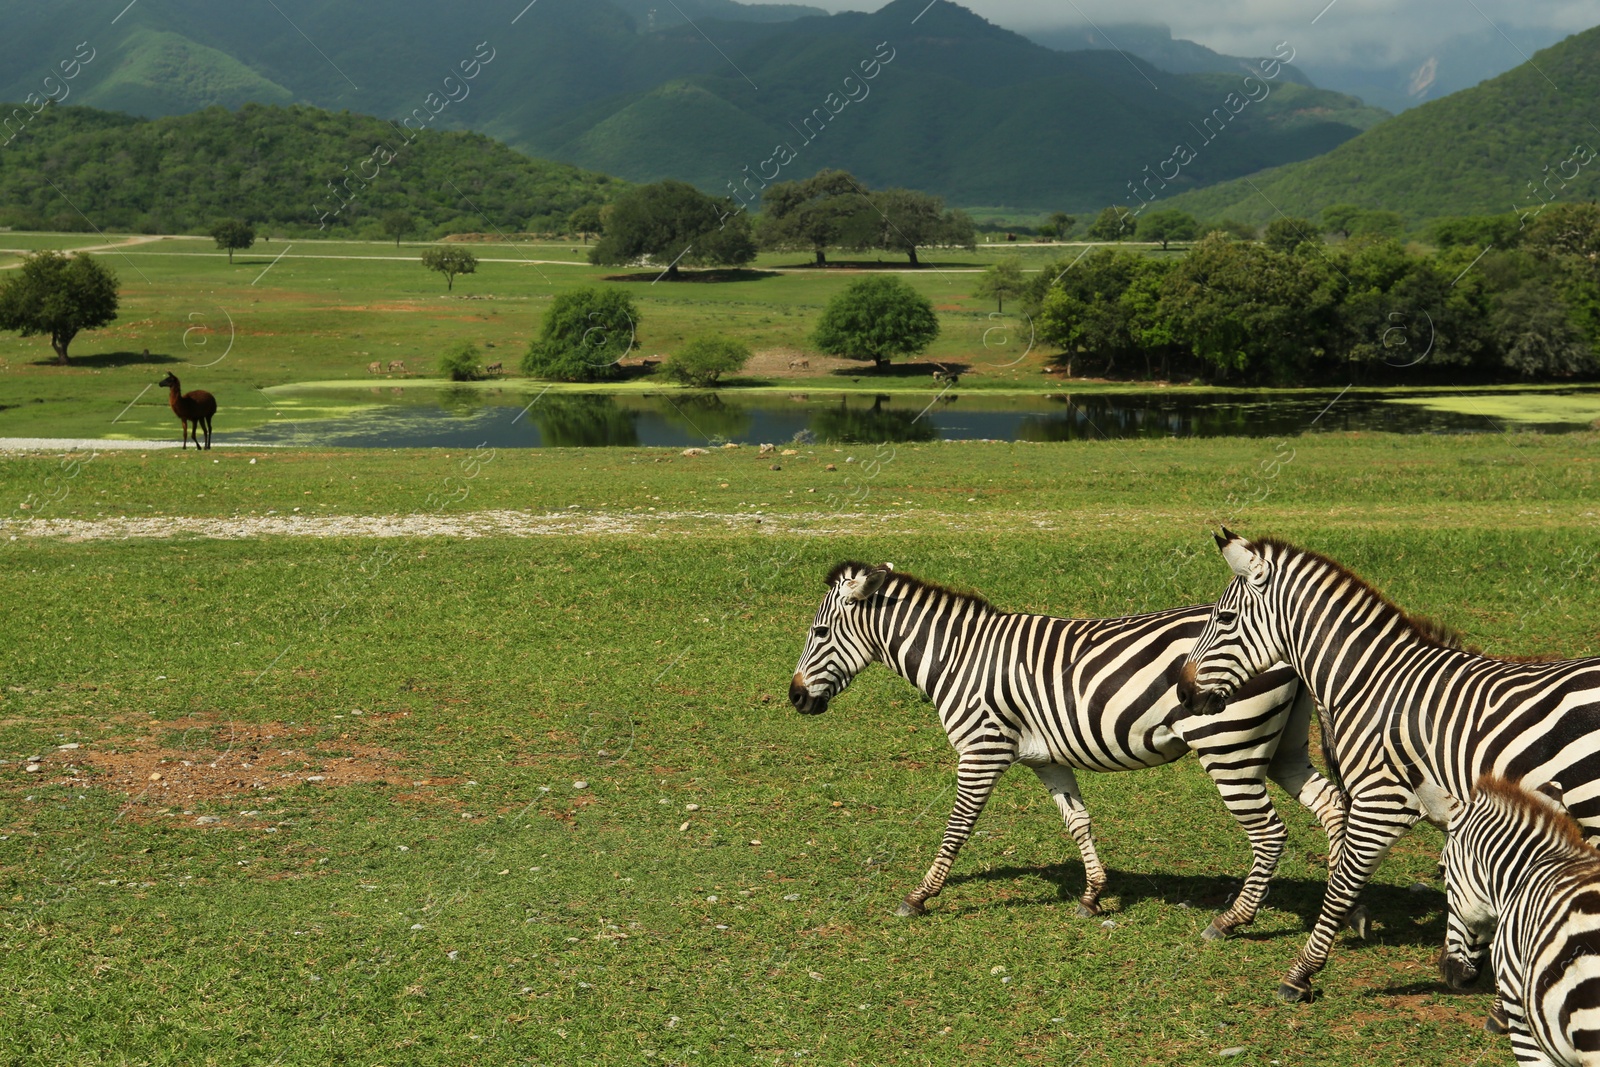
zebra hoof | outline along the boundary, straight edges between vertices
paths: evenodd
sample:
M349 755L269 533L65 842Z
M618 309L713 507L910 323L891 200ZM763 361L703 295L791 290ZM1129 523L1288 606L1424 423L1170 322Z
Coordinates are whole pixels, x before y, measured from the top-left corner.
M1359 905L1350 912L1345 921L1345 927L1356 935L1360 940L1368 940L1371 930L1371 920L1369 910L1364 906Z
M1309 984L1285 979L1280 985L1277 992L1280 999L1288 1003L1311 1003L1313 998L1312 990Z
M1076 913L1076 917L1085 919L1094 917L1099 914L1100 910L1097 904L1087 904L1081 901L1077 904Z
M1221 925L1218 920L1214 919L1202 932L1203 939L1210 941L1218 941L1227 939L1231 932L1231 927Z
M900 917L914 917L926 914L926 908L920 903L908 899L902 901L896 910L895 914Z
M1486 1018L1484 1024L1484 1028L1487 1032L1495 1034L1504 1034L1509 1032L1509 1020L1505 1013L1504 1008L1497 1003Z

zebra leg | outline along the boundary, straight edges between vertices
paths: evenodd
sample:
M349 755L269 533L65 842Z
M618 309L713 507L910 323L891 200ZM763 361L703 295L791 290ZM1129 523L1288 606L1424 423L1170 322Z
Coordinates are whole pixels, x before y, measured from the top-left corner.
M957 855L966 842L998 779L1011 764L1011 759L987 754L981 757L961 756L957 772L957 799L936 859L919 886L905 897L896 912L900 917L925 914L925 901L939 894Z
M1077 843L1086 872L1086 888L1078 904L1077 915L1082 918L1091 917L1099 913L1098 900L1108 880L1107 874L1098 857L1092 835L1091 823L1072 769L1064 766L1052 764L1032 768L1054 798L1068 831Z
M1202 934L1208 940L1221 939L1254 920L1267 895L1268 883L1277 866L1288 834L1268 796L1258 763L1244 767L1238 767L1237 754L1223 752L1211 753L1197 750L1197 755L1218 789L1224 804L1248 835L1253 855L1252 867L1243 886L1228 909L1216 917Z
M1282 999L1292 1002L1309 1002L1311 998L1311 977L1326 965L1332 945L1354 906L1356 899L1369 881L1394 841L1415 821L1415 810L1404 803L1397 806L1394 797L1352 797L1347 820L1345 841L1338 860L1331 870L1322 909L1308 942L1280 985L1278 992Z

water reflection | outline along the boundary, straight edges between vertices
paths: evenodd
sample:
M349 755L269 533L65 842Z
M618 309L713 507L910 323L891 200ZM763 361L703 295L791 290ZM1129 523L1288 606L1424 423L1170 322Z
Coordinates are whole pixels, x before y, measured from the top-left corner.
M476 447L706 446L728 441L781 443L808 435L820 442L860 444L980 438L1047 442L1102 439L1233 436L1280 437L1327 431L1378 431L1404 433L1498 432L1502 425L1482 416L1393 402L1409 394L1271 393L1098 393L1045 395L963 394L772 393L706 392L620 393L506 392L467 389L409 390L392 401L377 402L364 387L318 398L367 405L349 417L272 424L252 431L217 436L225 442L366 447ZM1585 428L1586 418L1571 423L1515 424L1519 428L1561 433Z

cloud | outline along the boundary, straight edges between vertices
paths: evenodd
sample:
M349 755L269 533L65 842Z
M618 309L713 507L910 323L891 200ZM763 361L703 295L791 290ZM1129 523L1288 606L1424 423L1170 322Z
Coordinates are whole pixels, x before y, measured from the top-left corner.
M1326 0L1236 0L1228 4L1198 4L1191 0L1065 0L974 0L964 5L994 23L1022 32L1028 29L1093 22L1103 26L1128 22L1165 23L1176 37L1193 40L1226 54L1269 55L1278 41L1289 40L1306 62L1343 62L1357 57L1394 59L1425 55L1453 37L1492 31L1485 17L1501 28L1549 29L1552 39L1586 29L1600 21L1592 0L1542 0L1537 5L1517 0L1335 0L1329 8ZM830 10L860 10L881 5L837 0L807 0ZM1509 66L1521 61L1508 43Z

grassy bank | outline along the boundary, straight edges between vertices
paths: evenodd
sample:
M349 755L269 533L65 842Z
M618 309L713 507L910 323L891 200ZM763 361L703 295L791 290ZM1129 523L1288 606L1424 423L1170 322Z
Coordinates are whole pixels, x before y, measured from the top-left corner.
M1321 898L1327 844L1307 814L1276 793L1292 836L1271 901L1253 932L1221 945L1198 937L1249 863L1247 846L1192 760L1159 771L1083 777L1111 878L1109 925L1072 916L1084 873L1047 797L1019 772L1004 780L951 883L923 920L889 914L931 859L952 797L949 749L929 707L878 666L819 719L800 719L782 698L828 566L852 555L983 591L1005 608L1106 615L1213 598L1227 577L1201 526L1218 520L1293 537L1347 561L1408 607L1438 616L1494 651L1596 653L1595 434L1560 437L1398 438L812 449L778 464L746 447L690 459L668 451L105 454L67 468L50 456L0 458L11 610L0 616L10 666L0 705L0 977L10 1004L0 1055L15 1062L62 1063L1104 1063L1251 1063L1511 1063L1508 1044L1480 1030L1489 995L1447 993L1431 963L1444 931L1435 831L1417 829L1392 852L1367 898L1379 924L1372 942L1341 941L1314 1006L1285 1008L1272 995ZM620 517L642 524L628 536L39 539L17 521L203 516L462 515L492 509Z

